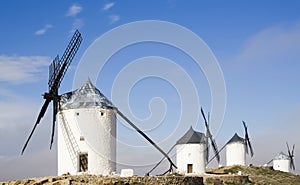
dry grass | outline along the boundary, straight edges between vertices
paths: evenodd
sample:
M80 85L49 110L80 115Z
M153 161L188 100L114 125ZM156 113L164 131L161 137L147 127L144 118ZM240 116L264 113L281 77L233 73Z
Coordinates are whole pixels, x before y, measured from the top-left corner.
M251 182L251 184L268 185L296 185L300 185L300 176L295 174L278 171L273 169L269 167L258 167L254 166L250 167L246 166L232 166L230 167L222 167L215 169L211 169L208 171L212 173L223 174L235 174L239 172L237 171L241 171L243 175L248 175Z
M232 166L230 167L222 167L215 169L208 169L208 173L212 173L215 175L208 175L204 176L204 184L209 185L217 185L215 184L223 185L227 185L242 184L246 182L247 185L300 185L300 176L293 174L284 172L276 171L269 167L262 167ZM115 176L116 177L110 176L110 177L90 175L82 175L74 176L65 174L67 175L58 176L37 178L20 180L5 182L0 183L0 185L36 185L41 184L50 185L89 184L104 184L108 185L117 184L123 185L128 184L145 184L149 185L158 184L163 184L168 181L168 184L191 184L181 180L189 180L178 175L167 176L161 177L134 177L126 179ZM243 176L236 175L240 170ZM246 177L246 181L242 181L242 177ZM223 175L225 174L234 174L232 175ZM249 183L247 176L251 182Z

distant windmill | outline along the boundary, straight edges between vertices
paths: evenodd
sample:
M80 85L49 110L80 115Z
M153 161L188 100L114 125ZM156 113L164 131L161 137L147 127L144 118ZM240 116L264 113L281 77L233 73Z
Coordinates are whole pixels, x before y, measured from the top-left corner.
M168 155L176 146L176 157L178 166L177 171L178 173L187 174L201 174L205 173L205 166L215 158L217 158L218 164L220 160L219 152L215 140L214 140L210 131L208 121L209 123L209 113L207 120L202 107L201 109L201 113L204 119L205 123L206 130L206 134L195 131L191 126L189 129L170 149L167 153ZM209 149L209 145L208 140L210 140L213 149L215 154L215 156L208 162L209 152L208 154ZM148 175L161 164L165 157L164 157L145 175Z
M49 92L44 93L43 98L44 96L45 101L41 109L35 124L22 150L21 154L23 154L37 126L40 122L43 117L44 116L50 102L53 101L53 113L52 132L51 136L50 149L52 148L53 141L55 129L56 116L58 111L58 105L60 98L58 94L58 90L62 81L63 78L71 62L78 50L82 40L81 33L77 30L76 30L62 57L59 60L59 56L56 57L50 65L49 68L49 83L48 81L49 88Z
M249 149L251 158L254 154L252 146L250 142L249 134L248 133L248 129L246 123L243 121L242 121L245 132L245 138L240 137L236 132L233 137L227 142L226 147L226 164L227 166L236 165L246 165L246 153L249 154Z
M281 151L276 157L265 164L266 166L273 162L273 169L285 172L290 172L290 170L295 170L294 157L294 151L295 145L293 145L292 151L291 151L289 146L287 142L286 145L287 143L288 155Z

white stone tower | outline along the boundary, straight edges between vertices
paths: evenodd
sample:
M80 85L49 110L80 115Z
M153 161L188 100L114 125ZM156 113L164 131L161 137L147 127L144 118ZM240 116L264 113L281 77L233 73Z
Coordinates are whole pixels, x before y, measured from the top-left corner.
M246 165L246 147L245 140L239 136L238 135L236 132L235 135L230 139L226 145L226 164L227 166L238 165Z
M282 171L285 172L290 172L290 165L291 165L289 156L285 154L282 152L280 152L273 160L273 169L276 170Z
M192 129L192 127L190 127L190 128L184 135L184 136L179 139L176 144L176 158L177 164L178 170L177 168L178 173L185 174L201 174L205 173L205 167L207 139L203 133L197 132Z
M88 80L80 89L61 95L60 108L58 115L58 175L66 173L75 174L82 173L86 173L100 175L107 175L116 170L116 112L112 103Z

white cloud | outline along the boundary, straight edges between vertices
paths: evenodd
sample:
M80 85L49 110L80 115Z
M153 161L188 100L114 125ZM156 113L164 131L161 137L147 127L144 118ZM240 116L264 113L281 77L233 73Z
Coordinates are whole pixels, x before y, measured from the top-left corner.
M110 15L109 18L111 23L112 23L116 22L120 20L120 16L118 15Z
M69 9L66 15L67 16L75 16L82 11L82 7L80 5L74 4L70 7L69 8Z
M0 88L0 146L1 149L0 154L0 166L6 166L6 168L0 169L0 181L6 180L19 179L38 176L44 176L55 175L56 163L56 143L54 143L53 151L49 151L49 139L51 131L51 107L49 107L45 117L42 119L29 143L28 147L23 156L20 155L21 150L36 120L37 115L40 110L41 105L43 101L41 97L37 97L37 99L33 99L20 93L18 94L8 89Z
M18 97L16 93L8 89L7 89L0 87L0 97L14 98Z
M260 61L268 62L268 61L280 59L288 57L293 57L297 56L300 51L300 25L299 23L292 26L277 26L265 29L256 34L249 39L244 46L243 50L239 54L237 58L237 62L255 62Z
M28 119L34 121L35 114L37 111L39 107L31 102L23 100L20 98L7 98L6 100L2 101L0 101L0 110L2 114L0 116L0 122L1 120L0 129L2 129L3 130L10 127L15 127L13 126L20 125L18 126L24 125L24 122L27 122ZM0 138L2 137L1 135Z
M36 81L44 75L43 73L47 74L45 69L47 69L44 67L48 66L51 61L52 60L48 57L44 56L10 56L0 55L0 81L4 82L15 83L13 84L26 83Z
M53 27L51 24L49 24L45 25L42 29L40 29L35 32L35 35L44 35L49 29Z
M115 4L114 2L110 2L112 3L108 3L103 6L102 10L105 11L106 11L112 8Z
M49 149L44 149L34 153L30 155L25 155L23 156L19 155L8 157L4 157L0 158L0 166L5 166L5 168L1 168L0 171L0 181L4 181L20 179L26 179L32 177L41 177L53 175L56 175L57 164L56 161L57 160L56 153L56 149L49 151Z

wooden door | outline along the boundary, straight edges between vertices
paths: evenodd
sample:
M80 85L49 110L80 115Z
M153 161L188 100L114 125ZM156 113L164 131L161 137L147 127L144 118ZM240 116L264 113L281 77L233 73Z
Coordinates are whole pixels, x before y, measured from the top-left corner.
M86 172L88 169L88 154L86 153L81 153L83 154L79 154L79 172Z
M192 173L193 171L193 164L187 164L187 173Z

